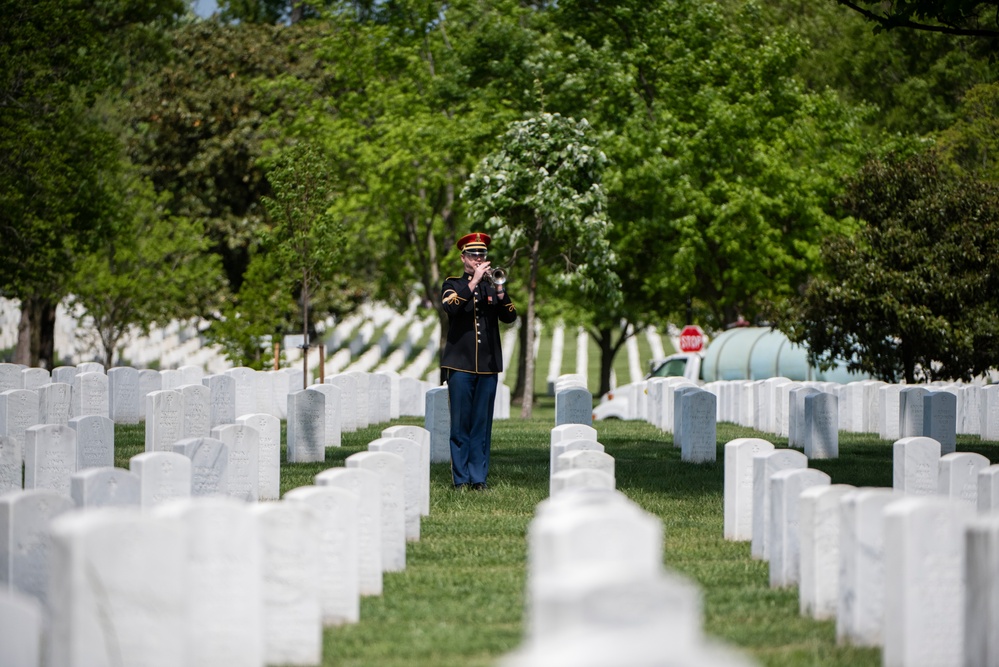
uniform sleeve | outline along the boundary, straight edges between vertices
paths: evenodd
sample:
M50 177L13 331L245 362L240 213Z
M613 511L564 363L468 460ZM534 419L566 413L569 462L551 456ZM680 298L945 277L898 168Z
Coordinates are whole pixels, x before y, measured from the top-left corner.
M457 313L471 307L471 293L467 286L467 283L459 279L447 279L444 283L442 289L442 302L444 310L449 314Z
M510 297L508 292L504 292L504 296L498 300L498 318L501 322L509 324L517 320L517 313L516 308Z

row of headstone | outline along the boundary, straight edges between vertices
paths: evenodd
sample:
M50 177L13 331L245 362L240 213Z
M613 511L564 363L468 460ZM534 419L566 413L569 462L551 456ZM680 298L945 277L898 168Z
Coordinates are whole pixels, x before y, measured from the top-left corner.
M829 449L829 439L821 434L832 434L832 428L845 432L873 432L888 440L921 435L937 439L947 448L952 447L958 433L978 435L984 440L999 440L999 385L898 385L868 380L843 384L828 382L797 382L781 377L757 381L739 380L710 382L701 387L717 396L716 418L789 438L797 447L802 448L805 435L817 427L820 432L816 446L820 451ZM675 392L680 388L698 386L682 377L650 379L616 388L614 394L627 418L645 420L668 432L674 432ZM835 397L812 399L826 404L812 407L810 427L804 429L804 396L826 394Z
M405 542L419 539L419 517L429 514L429 433L416 425L387 428L365 451L347 457L344 468L329 468L316 476L315 485L288 491L282 501L258 504L238 491L223 498L228 466L220 463L230 443L185 440L182 447L190 457L170 452L143 453L132 458L130 471L97 467L74 475L71 494L36 489L0 494L0 665L39 667L43 640L49 664L80 665L110 664L229 665L322 664L322 627L359 621L361 596L382 594L382 572L405 570ZM213 486L196 482L199 467L210 467ZM211 453L202 460L197 451Z
M735 666L752 664L743 655L705 639L702 623L702 596L696 584L662 567L663 531L661 521L612 488L570 488L540 503L528 530L528 560L524 643L499 662L506 667L527 667L561 665L580 667L615 665Z
M587 424L559 424L550 430L550 496L554 497L566 491L589 488L614 490L616 486L615 461L613 457L605 452L604 446L597 441L597 431Z
M893 488L859 488L833 483L829 475L807 467L808 458L798 450L774 448L770 442L750 437L726 443L724 538L750 542L753 557L768 561L771 587L798 586L800 613L818 619L835 619L839 643L882 647L885 665L947 665L996 664L999 654L994 629L999 621L999 487L999 468L979 454L956 452L941 455L941 443L930 438L919 436L899 439L893 446L894 473Z
M148 396L158 391L180 390L192 386L206 386L209 390L209 408L202 408L200 398L194 408L208 417L210 426L235 422L235 418L247 414L270 414L282 420L287 418L287 396L303 386L302 370L257 371L247 368L234 368L217 375L206 376L195 367L187 367L174 371L137 370L129 367L114 367L105 373L100 364L90 363L55 369L49 381L29 389L22 387L22 374L28 371L48 372L41 369L26 369L14 364L0 364L0 379L13 386L6 389L0 383L0 396L6 391L18 391L6 401L0 398L0 435L9 434L10 430L40 423L66 423L70 417L94 414L109 417L116 423L134 424L147 419ZM430 388L430 383L396 374L351 372L326 378L326 382L345 387L357 404L357 413L345 418L345 430L350 431L403 416L423 416L425 392Z

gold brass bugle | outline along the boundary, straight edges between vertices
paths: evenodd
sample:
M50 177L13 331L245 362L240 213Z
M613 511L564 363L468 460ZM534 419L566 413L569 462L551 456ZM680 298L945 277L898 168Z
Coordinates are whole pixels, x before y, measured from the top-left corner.
M502 286L507 280L507 272L503 269L498 267L496 268L491 268L487 270L486 275L489 281L496 286Z

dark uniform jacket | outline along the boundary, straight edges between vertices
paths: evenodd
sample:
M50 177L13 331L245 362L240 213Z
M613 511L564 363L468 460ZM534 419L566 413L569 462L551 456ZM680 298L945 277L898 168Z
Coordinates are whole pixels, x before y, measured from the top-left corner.
M474 275L467 273L460 277L447 277L442 288L442 298L443 306L449 317L449 330L441 357L441 368L482 374L502 372L503 362L498 322L513 323L517 318L516 308L506 292L501 300L497 295L496 288L485 279L480 280L473 295L468 285Z

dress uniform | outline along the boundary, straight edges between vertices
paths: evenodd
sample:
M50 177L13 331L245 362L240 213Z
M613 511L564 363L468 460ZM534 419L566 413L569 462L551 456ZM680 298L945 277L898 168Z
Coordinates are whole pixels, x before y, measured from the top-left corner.
M462 276L446 278L442 288L442 301L449 318L449 330L441 355L441 368L448 385L451 430L450 443L453 483L457 489L469 485L475 489L485 489L488 472L494 402L499 373L504 369L498 322L513 323L517 318L516 308L502 286L495 286L480 273L480 280L475 284L475 275L485 258L491 239L487 234L476 232L463 237L457 242L466 269Z

